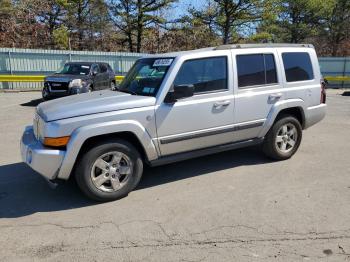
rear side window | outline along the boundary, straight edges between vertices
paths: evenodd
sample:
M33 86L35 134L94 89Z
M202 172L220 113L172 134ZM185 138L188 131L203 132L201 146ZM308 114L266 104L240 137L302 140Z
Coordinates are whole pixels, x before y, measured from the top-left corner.
M215 91L228 89L227 84L227 57L209 57L211 58L206 58L190 60L184 62L179 71L174 81L174 85L194 85L194 93L202 93L211 92Z
M238 86L242 88L249 86L259 86L269 84L273 84L278 82L275 62L273 54L253 54L251 55L237 55L237 60L238 82Z
M104 64L100 64L101 72L102 73L107 72L108 69L106 65Z
M310 80L314 79L313 69L312 66L310 57L308 53L306 52L290 52L288 53L283 53L282 56L283 61L285 70L286 78L287 82L292 82Z

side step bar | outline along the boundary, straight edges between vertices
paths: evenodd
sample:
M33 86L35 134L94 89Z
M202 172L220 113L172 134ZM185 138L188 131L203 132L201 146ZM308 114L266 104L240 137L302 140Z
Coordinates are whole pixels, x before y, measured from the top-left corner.
M257 145L261 143L262 143L264 138L258 138L254 139L248 140L226 144L216 146L197 150L165 156L155 160L149 162L150 166L155 167L153 166L158 166L190 159L221 152L250 146Z

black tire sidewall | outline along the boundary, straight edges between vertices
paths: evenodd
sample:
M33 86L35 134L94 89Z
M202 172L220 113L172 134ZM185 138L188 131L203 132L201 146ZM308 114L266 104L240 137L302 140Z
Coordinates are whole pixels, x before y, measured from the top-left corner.
M115 91L115 88L116 86L114 82L111 82L110 85L110 89L113 91Z
M140 180L142 175L143 169L143 165L142 160L138 152L131 144L127 142L122 140L116 141L102 143L97 145L93 147L84 154L77 164L75 175L78 185L83 192L89 197L97 201L110 201L119 199L128 195L128 193L136 187ZM104 154L113 151L119 151L127 155L130 159L132 161L133 167L132 173L127 183L124 187L119 190L115 192L104 192L95 187L91 179L90 175L93 164L98 157Z
M291 116L285 116L277 120L270 130L264 142L263 148L266 155L274 159L279 160L283 160L288 159L294 155L298 149L301 143L302 137L302 129L301 125L297 119L295 117ZM292 150L286 153L280 152L277 148L277 146L275 142L277 137L277 133L281 127L288 123L290 123L294 125L298 132L296 144Z
M47 88L45 86L42 91L42 97L44 101L51 99L50 98L50 94ZM47 95L45 96L44 94L46 91Z

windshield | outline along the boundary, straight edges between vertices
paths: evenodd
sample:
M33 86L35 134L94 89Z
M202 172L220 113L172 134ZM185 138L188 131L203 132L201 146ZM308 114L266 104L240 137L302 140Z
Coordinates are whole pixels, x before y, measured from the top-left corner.
M156 96L156 95L161 84L174 58L164 58L160 59L154 58L145 58L137 61L132 67L120 85L118 90L134 94L146 96Z
M63 74L78 75L88 75L90 71L90 66L88 65L70 64L65 64L63 68L62 68L55 73L59 74Z

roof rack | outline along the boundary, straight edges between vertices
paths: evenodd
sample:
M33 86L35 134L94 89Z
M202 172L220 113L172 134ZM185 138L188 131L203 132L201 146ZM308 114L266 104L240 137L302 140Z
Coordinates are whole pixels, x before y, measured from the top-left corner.
M221 45L214 48L214 50L223 50L234 49L253 48L268 48L287 47L300 47L309 48L313 48L315 47L311 44L295 44L281 43L283 44L275 43L265 43L263 44L237 44Z

